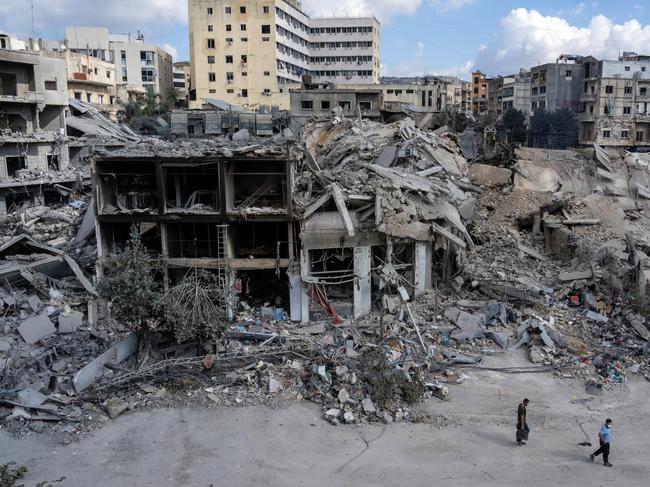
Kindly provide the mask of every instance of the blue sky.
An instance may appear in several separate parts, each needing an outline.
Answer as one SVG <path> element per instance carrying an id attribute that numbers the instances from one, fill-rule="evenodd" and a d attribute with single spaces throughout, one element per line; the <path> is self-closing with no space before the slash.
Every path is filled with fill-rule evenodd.
<path id="1" fill-rule="evenodd" d="M 489 74 L 510 74 L 520 68 L 554 60 L 561 53 L 592 54 L 598 57 L 615 57 L 622 50 L 650 53 L 650 2 L 639 0 L 567 2 L 555 1 L 473 0 L 339 0 L 335 1 L 303 0 L 304 9 L 315 15 L 373 13 L 382 21 L 382 60 L 384 75 L 457 74 L 467 79 L 472 69 L 479 68 Z M 41 37 L 62 38 L 65 25 L 107 26 L 112 32 L 144 31 L 147 40 L 162 45 L 180 60 L 188 59 L 187 9 L 185 0 L 35 0 L 35 30 Z M 0 31 L 21 35 L 29 35 L 31 31 L 30 0 L 0 0 Z"/>

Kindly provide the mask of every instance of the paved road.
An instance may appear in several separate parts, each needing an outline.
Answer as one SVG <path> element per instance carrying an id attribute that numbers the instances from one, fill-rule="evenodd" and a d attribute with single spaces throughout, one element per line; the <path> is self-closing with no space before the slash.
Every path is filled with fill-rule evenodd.
<path id="1" fill-rule="evenodd" d="M 16 460 L 31 468 L 25 485 L 66 476 L 65 486 L 234 486 L 374 486 L 389 485 L 434 486 L 522 485 L 531 486 L 647 486 L 650 473 L 648 426 L 650 422 L 649 383 L 638 379 L 615 393 L 591 399 L 580 384 L 566 380 L 558 381 L 548 374 L 520 375 L 468 371 L 465 384 L 451 389 L 451 399 L 443 402 L 433 398 L 422 407 L 426 413 L 447 416 L 451 425 L 441 428 L 432 425 L 403 423 L 386 425 L 332 426 L 322 420 L 318 408 L 311 404 L 295 404 L 279 410 L 266 407 L 158 410 L 123 415 L 80 443 L 64 446 L 51 444 L 36 436 L 16 441 L 0 431 L 0 461 Z M 611 461 L 615 464 L 611 469 L 587 461 L 591 449 L 576 445 L 585 439 L 577 423 L 583 423 L 593 442 L 602 417 L 615 418 Z M 532 430 L 529 445 L 517 446 L 514 442 L 515 407 L 524 395 L 530 397 L 529 420 Z"/>

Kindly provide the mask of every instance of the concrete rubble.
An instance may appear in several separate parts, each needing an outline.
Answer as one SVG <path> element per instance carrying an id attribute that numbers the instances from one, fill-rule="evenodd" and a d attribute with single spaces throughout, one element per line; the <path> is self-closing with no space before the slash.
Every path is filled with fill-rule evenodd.
<path id="1" fill-rule="evenodd" d="M 177 212 L 198 220 L 218 213 L 196 195 L 163 204 L 138 207 L 114 204 L 104 198 L 100 183 L 93 202 L 87 193 L 65 205 L 39 206 L 8 214 L 3 224 L 11 230 L 0 249 L 2 328 L 0 336 L 0 419 L 19 434 L 41 420 L 59 434 L 79 435 L 108 418 L 153 405 L 195 404 L 239 406 L 288 400 L 309 400 L 321 405 L 325 418 L 334 425 L 373 421 L 419 421 L 416 403 L 427 396 L 443 400 L 453 396 L 453 385 L 467 381 L 462 369 L 480 368 L 483 356 L 527 352 L 531 365 L 512 372 L 547 372 L 601 386 L 606 391 L 626 381 L 630 373 L 650 378 L 650 333 L 647 324 L 650 236 L 648 163 L 636 154 L 611 154 L 599 147 L 567 151 L 515 148 L 514 159 L 495 166 L 480 158 L 475 165 L 463 156 L 454 133 L 421 131 L 411 119 L 389 124 L 338 118 L 308 122 L 298 141 L 278 136 L 174 140 L 144 139 L 120 150 L 100 153 L 95 166 L 98 179 L 108 165 L 161 159 L 187 162 L 207 157 L 227 163 L 290 160 L 289 199 L 282 208 L 253 202 L 272 190 L 264 182 L 239 202 L 239 207 L 220 207 L 218 214 L 233 224 L 255 224 L 258 218 L 295 225 L 295 248 L 286 256 L 252 246 L 246 258 L 235 256 L 223 280 L 234 284 L 225 337 L 209 344 L 188 341 L 179 344 L 163 333 L 155 333 L 144 363 L 138 336 L 127 333 L 98 303 L 92 280 L 98 253 L 93 228 L 101 235 L 118 219 L 159 223 Z M 260 282 L 241 270 L 266 271 L 277 276 Z M 163 268 L 187 266 L 187 256 Z M 218 257 L 209 265 L 221 269 Z"/>

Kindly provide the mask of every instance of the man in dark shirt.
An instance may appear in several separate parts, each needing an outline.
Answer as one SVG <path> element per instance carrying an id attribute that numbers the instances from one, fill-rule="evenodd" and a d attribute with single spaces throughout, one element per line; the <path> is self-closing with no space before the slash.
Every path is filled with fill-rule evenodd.
<path id="1" fill-rule="evenodd" d="M 518 407 L 517 418 L 516 435 L 516 439 L 517 443 L 521 445 L 525 445 L 528 439 L 529 429 L 528 425 L 526 421 L 527 409 L 527 405 L 529 404 L 529 400 L 526 397 Z"/>

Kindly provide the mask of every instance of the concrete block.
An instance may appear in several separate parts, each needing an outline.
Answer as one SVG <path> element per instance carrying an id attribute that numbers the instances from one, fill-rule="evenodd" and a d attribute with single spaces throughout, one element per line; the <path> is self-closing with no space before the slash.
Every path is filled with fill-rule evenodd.
<path id="1" fill-rule="evenodd" d="M 72 333 L 77 331 L 82 324 L 83 320 L 83 313 L 76 311 L 72 311 L 69 315 L 61 314 L 59 316 L 59 327 L 58 329 L 59 333 Z"/>
<path id="2" fill-rule="evenodd" d="M 468 175 L 472 184 L 491 187 L 501 186 L 510 184 L 512 173 L 510 169 L 495 167 L 495 166 L 480 164 L 472 164 L 469 169 Z"/>
<path id="3" fill-rule="evenodd" d="M 56 329 L 48 317 L 44 315 L 40 315 L 26 320 L 17 328 L 19 332 L 27 344 L 34 344 L 43 338 L 55 333 Z"/>

